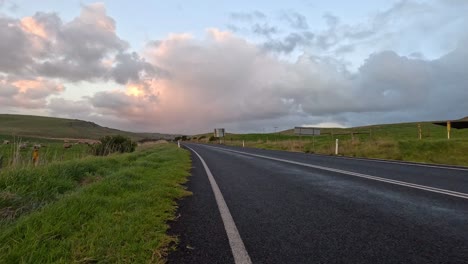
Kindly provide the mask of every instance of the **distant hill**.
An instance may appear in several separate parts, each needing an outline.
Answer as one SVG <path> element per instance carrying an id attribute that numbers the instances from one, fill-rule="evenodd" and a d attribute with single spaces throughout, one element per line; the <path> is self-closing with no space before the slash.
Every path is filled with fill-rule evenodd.
<path id="1" fill-rule="evenodd" d="M 420 122 L 384 124 L 345 128 L 321 128 L 321 135 L 324 136 L 328 135 L 332 136 L 345 135 L 358 135 L 360 134 L 369 135 L 375 138 L 384 139 L 394 139 L 399 140 L 410 139 L 414 139 L 418 137 L 418 127 L 421 126 L 422 137 L 427 138 L 432 138 L 445 139 L 447 136 L 447 129 L 443 126 L 435 125 L 434 123 L 443 121 L 422 121 Z M 300 136 L 294 134 L 294 128 L 285 130 L 276 132 L 277 133 L 253 133 L 239 134 L 227 133 L 226 138 L 234 140 L 261 140 L 279 137 L 278 138 L 290 140 L 295 139 Z M 451 135 L 453 139 L 468 139 L 468 129 L 452 129 Z M 193 136 L 197 138 L 203 136 L 206 138 L 213 136 L 213 132 L 195 135 Z M 468 122 L 468 117 L 466 117 L 451 121 L 461 121 Z M 310 136 L 303 136 L 306 138 Z"/>
<path id="2" fill-rule="evenodd" d="M 74 119 L 68 119 L 38 116 L 22 115 L 0 114 L 0 134 L 9 135 L 39 137 L 56 138 L 73 138 L 98 139 L 104 136 L 118 134 L 128 136 L 134 140 L 151 139 L 171 138 L 174 136 L 171 135 L 155 133 L 136 133 L 103 127 L 92 122 L 85 121 Z"/>

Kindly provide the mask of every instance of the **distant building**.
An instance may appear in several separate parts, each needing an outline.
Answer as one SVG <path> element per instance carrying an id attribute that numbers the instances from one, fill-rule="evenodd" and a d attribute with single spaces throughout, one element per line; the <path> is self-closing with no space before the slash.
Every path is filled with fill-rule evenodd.
<path id="1" fill-rule="evenodd" d="M 464 118 L 456 120 L 440 121 L 434 122 L 432 123 L 436 125 L 447 126 L 449 123 L 451 128 L 460 129 L 464 129 L 468 128 L 468 117 L 464 117 Z"/>
<path id="2" fill-rule="evenodd" d="M 460 129 L 464 129 L 468 128 L 468 117 L 463 118 L 458 120 L 453 120 L 443 121 L 433 122 L 433 124 L 437 125 L 446 126 L 447 130 L 447 139 L 449 139 L 451 138 L 450 133 L 451 135 L 451 128 Z"/>

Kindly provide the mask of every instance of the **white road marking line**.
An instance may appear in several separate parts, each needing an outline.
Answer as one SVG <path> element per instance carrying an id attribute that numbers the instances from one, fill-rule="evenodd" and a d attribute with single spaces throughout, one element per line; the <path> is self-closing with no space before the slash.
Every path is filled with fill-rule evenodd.
<path id="1" fill-rule="evenodd" d="M 447 195 L 461 198 L 468 199 L 468 194 L 459 192 L 442 189 L 433 187 L 416 184 L 395 180 L 369 175 L 353 172 L 337 169 L 315 165 L 299 162 L 277 158 L 261 155 L 221 148 L 217 147 L 209 146 L 209 148 L 215 148 L 224 151 L 262 158 L 293 164 L 313 168 L 328 171 L 349 175 L 364 178 L 393 184 L 403 186 L 419 189 L 432 192 L 439 193 Z"/>
<path id="2" fill-rule="evenodd" d="M 334 158 L 336 158 L 354 160 L 367 161 L 384 163 L 395 164 L 413 166 L 424 167 L 442 169 L 455 170 L 464 171 L 468 171 L 468 168 L 455 167 L 443 166 L 434 165 L 421 163 L 401 162 L 389 160 L 377 159 L 370 159 L 360 158 L 346 157 L 341 156 L 337 157 Z"/>
<path id="3" fill-rule="evenodd" d="M 373 162 L 385 163 L 411 166 L 424 167 L 440 169 L 456 170 L 461 171 L 468 171 L 468 167 L 461 166 L 457 167 L 451 167 L 450 165 L 444 166 L 442 166 L 434 164 L 430 164 L 414 162 L 402 162 L 394 160 L 379 159 L 373 158 L 360 158 L 356 157 L 338 156 L 330 156 L 322 154 L 308 154 L 312 156 L 323 157 L 328 157 L 338 159 L 344 159 L 355 160 Z M 287 151 L 281 151 L 284 152 L 289 152 Z M 262 149 L 260 150 L 264 150 L 266 149 Z"/>
<path id="4" fill-rule="evenodd" d="M 221 192 L 209 168 L 204 160 L 196 151 L 191 148 L 186 146 L 189 149 L 195 153 L 198 157 L 202 163 L 207 174 L 221 215 L 228 238 L 232 253 L 236 264 L 251 264 L 252 262 L 244 245 L 234 221 Z"/>

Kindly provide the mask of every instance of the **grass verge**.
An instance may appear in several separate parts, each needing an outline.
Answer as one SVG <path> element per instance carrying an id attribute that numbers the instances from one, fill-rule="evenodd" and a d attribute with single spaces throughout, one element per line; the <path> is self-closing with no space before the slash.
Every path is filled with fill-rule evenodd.
<path id="1" fill-rule="evenodd" d="M 378 137 L 368 138 L 361 135 L 355 135 L 353 139 L 348 135 L 337 135 L 332 137 L 328 135 L 318 136 L 313 139 L 310 137 L 297 137 L 294 139 L 280 138 L 272 140 L 269 139 L 245 140 L 244 143 L 246 147 L 297 152 L 312 153 L 326 155 L 335 155 L 335 140 L 339 138 L 339 155 L 353 157 L 372 158 L 407 161 L 440 164 L 468 166 L 468 139 L 464 138 L 454 139 L 449 140 L 443 139 L 426 139 L 422 140 L 406 138 L 400 139 Z M 242 146 L 243 142 L 240 140 L 225 140 L 225 145 Z"/>
<path id="2" fill-rule="evenodd" d="M 167 221 L 173 220 L 176 208 L 176 199 L 189 194 L 181 185 L 186 179 L 190 165 L 189 153 L 171 144 L 163 144 L 133 153 L 102 158 L 96 157 L 48 165 L 41 168 L 27 168 L 19 170 L 3 171 L 0 175 L 1 208 L 3 216 L 0 234 L 0 258 L 7 263 L 47 263 L 51 262 L 66 263 L 74 262 L 87 263 L 163 263 L 165 254 L 171 242 L 176 239 L 165 234 L 168 228 Z"/>

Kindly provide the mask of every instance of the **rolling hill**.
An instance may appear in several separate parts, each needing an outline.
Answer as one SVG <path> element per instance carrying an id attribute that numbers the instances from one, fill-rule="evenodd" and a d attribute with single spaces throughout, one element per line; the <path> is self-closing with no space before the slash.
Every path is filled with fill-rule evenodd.
<path id="1" fill-rule="evenodd" d="M 153 133 L 136 133 L 109 128 L 101 126 L 92 122 L 74 119 L 68 119 L 38 116 L 22 115 L 0 114 L 0 135 L 9 135 L 35 137 L 57 138 L 98 139 L 104 136 L 118 134 L 128 136 L 134 140 L 151 139 L 172 138 L 172 135 Z"/>

